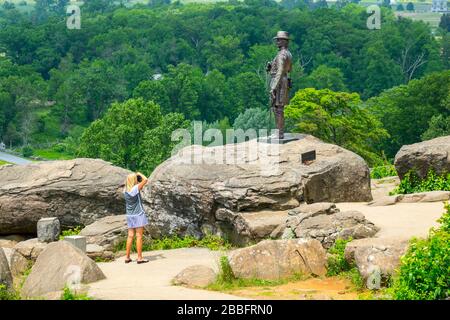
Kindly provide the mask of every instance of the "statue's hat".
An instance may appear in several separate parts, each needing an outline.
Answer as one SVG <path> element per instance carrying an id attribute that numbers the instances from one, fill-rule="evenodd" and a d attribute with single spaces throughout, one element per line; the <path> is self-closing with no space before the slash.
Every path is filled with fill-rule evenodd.
<path id="1" fill-rule="evenodd" d="M 283 39 L 290 40 L 289 35 L 289 33 L 285 31 L 278 31 L 276 36 L 272 39 Z"/>

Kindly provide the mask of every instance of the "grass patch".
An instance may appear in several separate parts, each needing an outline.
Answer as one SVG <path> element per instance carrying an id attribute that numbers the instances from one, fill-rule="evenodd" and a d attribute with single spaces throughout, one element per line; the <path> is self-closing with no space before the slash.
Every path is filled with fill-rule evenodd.
<path id="1" fill-rule="evenodd" d="M 93 300 L 93 298 L 89 296 L 85 293 L 79 293 L 72 291 L 69 287 L 65 286 L 63 290 L 63 292 L 61 296 L 61 300 Z"/>
<path id="2" fill-rule="evenodd" d="M 75 157 L 67 153 L 55 151 L 56 150 L 48 149 L 34 149 L 32 153 L 33 155 L 44 159 L 51 160 L 69 160 L 74 158 Z"/>
<path id="3" fill-rule="evenodd" d="M 219 261 L 220 264 L 219 269 L 219 273 L 215 282 L 209 285 L 207 289 L 215 291 L 227 291 L 240 288 L 251 287 L 271 287 L 280 285 L 285 284 L 292 281 L 298 281 L 306 279 L 303 275 L 299 274 L 287 278 L 275 280 L 267 280 L 255 278 L 245 279 L 236 277 L 233 272 L 226 256 L 222 256 Z M 270 290 L 270 288 L 264 288 L 264 290 Z"/>
<path id="4" fill-rule="evenodd" d="M 432 170 L 430 170 L 424 179 L 419 178 L 413 171 L 409 171 L 403 178 L 397 188 L 390 192 L 390 195 L 401 194 L 408 194 L 420 192 L 437 191 L 450 191 L 450 173 L 442 175 L 438 175 Z"/>
<path id="5" fill-rule="evenodd" d="M 65 240 L 63 239 L 67 236 L 70 236 L 79 235 L 81 231 L 83 228 L 83 226 L 77 226 L 74 228 L 62 231 L 61 235 L 59 236 L 59 240 Z"/>
<path id="6" fill-rule="evenodd" d="M 0 284 L 0 301 L 3 300 L 20 300 L 20 296 L 18 292 L 16 290 L 12 289 L 7 289 L 6 285 L 2 284 Z"/>
<path id="7" fill-rule="evenodd" d="M 225 239 L 218 236 L 211 235 L 207 235 L 201 239 L 197 239 L 191 236 L 186 236 L 182 238 L 177 236 L 167 237 L 159 239 L 144 239 L 143 244 L 143 251 L 165 250 L 182 248 L 199 247 L 207 248 L 211 250 L 227 250 L 232 247 L 230 243 Z M 115 246 L 114 252 L 126 250 L 126 238 Z M 136 243 L 137 242 L 133 241 L 132 252 L 137 252 L 136 247 Z"/>
<path id="8" fill-rule="evenodd" d="M 380 179 L 386 177 L 397 176 L 397 173 L 394 165 L 386 165 L 374 167 L 370 170 L 370 177 L 373 179 Z"/>
<path id="9" fill-rule="evenodd" d="M 338 276 L 338 277 L 350 280 L 353 285 L 354 285 L 356 290 L 364 290 L 364 282 L 357 268 L 354 264 L 348 263 L 346 259 L 344 254 L 346 245 L 353 239 L 351 237 L 347 239 L 337 239 L 332 247 L 328 250 L 329 256 L 327 263 L 327 276 Z"/>
<path id="10" fill-rule="evenodd" d="M 12 164 L 6 161 L 0 160 L 0 166 L 10 164 Z"/>

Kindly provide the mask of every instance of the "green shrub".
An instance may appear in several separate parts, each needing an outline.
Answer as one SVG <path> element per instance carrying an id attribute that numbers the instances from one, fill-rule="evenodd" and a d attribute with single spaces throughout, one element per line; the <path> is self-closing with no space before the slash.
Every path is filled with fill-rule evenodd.
<path id="1" fill-rule="evenodd" d="M 227 240 L 215 235 L 207 235 L 200 239 L 190 236 L 186 236 L 182 238 L 177 236 L 166 237 L 159 239 L 152 239 L 144 238 L 143 245 L 143 251 L 164 250 L 181 248 L 198 247 L 202 247 L 207 248 L 211 250 L 226 250 L 231 248 L 231 244 Z M 115 246 L 115 251 L 121 251 L 126 250 L 126 238 Z M 136 243 L 137 242 L 133 241 L 132 252 L 136 252 Z"/>
<path id="2" fill-rule="evenodd" d="M 22 156 L 26 157 L 30 157 L 33 156 L 34 150 L 29 146 L 24 146 L 22 149 Z"/>
<path id="3" fill-rule="evenodd" d="M 86 294 L 85 293 L 81 293 L 73 292 L 69 287 L 65 286 L 63 290 L 63 292 L 61 296 L 61 300 L 92 300 L 92 297 L 90 297 Z"/>
<path id="4" fill-rule="evenodd" d="M 81 231 L 83 228 L 83 226 L 77 226 L 74 228 L 62 231 L 61 235 L 60 235 L 59 239 L 62 240 L 67 236 L 79 235 Z"/>
<path id="5" fill-rule="evenodd" d="M 426 300 L 443 299 L 450 296 L 450 235 L 449 231 L 450 211 L 450 206 L 445 204 L 446 211 L 440 219 L 441 225 L 438 229 L 431 229 L 426 239 L 413 239 L 411 242 L 407 252 L 402 258 L 398 274 L 394 279 L 392 290 L 392 294 L 395 299 L 406 300 Z"/>
<path id="6" fill-rule="evenodd" d="M 327 276 L 333 276 L 338 275 L 343 272 L 351 270 L 352 267 L 353 266 L 346 261 L 344 253 L 346 245 L 353 239 L 351 237 L 347 239 L 337 239 L 332 247 L 328 250 L 329 256 L 327 263 Z"/>
<path id="7" fill-rule="evenodd" d="M 0 301 L 3 300 L 19 300 L 20 298 L 19 294 L 14 290 L 10 289 L 8 290 L 5 284 L 0 284 Z"/>
<path id="8" fill-rule="evenodd" d="M 430 170 L 424 179 L 419 178 L 413 171 L 409 171 L 409 172 L 405 174 L 398 187 L 389 193 L 392 195 L 397 194 L 407 194 L 419 192 L 436 191 L 440 190 L 443 191 L 450 191 L 450 173 L 442 175 L 438 175 L 432 170 Z"/>
<path id="9" fill-rule="evenodd" d="M 395 165 L 388 165 L 378 166 L 371 169 L 370 174 L 371 178 L 374 179 L 380 179 L 385 177 L 396 176 L 398 175 L 394 166 Z"/>
<path id="10" fill-rule="evenodd" d="M 223 255 L 220 259 L 220 271 L 217 277 L 218 282 L 226 283 L 230 283 L 234 281 L 236 278 L 232 270 L 231 266 L 227 257 Z"/>

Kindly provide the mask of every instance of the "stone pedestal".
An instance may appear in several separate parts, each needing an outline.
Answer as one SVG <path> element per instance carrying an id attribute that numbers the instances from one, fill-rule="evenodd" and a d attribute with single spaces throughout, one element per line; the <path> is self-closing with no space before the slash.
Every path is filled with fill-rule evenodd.
<path id="1" fill-rule="evenodd" d="M 263 137 L 258 139 L 258 142 L 268 143 L 275 144 L 284 144 L 289 142 L 303 139 L 305 136 L 304 134 L 296 133 L 285 133 L 283 139 L 279 139 L 277 135 L 272 135 L 267 137 Z"/>
<path id="2" fill-rule="evenodd" d="M 86 253 L 86 237 L 82 236 L 74 235 L 76 236 L 68 236 L 64 237 L 64 241 L 66 241 L 70 243 L 74 246 L 81 250 L 84 253 Z"/>
<path id="3" fill-rule="evenodd" d="M 42 218 L 38 221 L 37 226 L 37 232 L 38 240 L 41 242 L 51 242 L 56 241 L 59 239 L 60 231 L 60 223 L 57 217 L 51 217 L 49 218 Z"/>

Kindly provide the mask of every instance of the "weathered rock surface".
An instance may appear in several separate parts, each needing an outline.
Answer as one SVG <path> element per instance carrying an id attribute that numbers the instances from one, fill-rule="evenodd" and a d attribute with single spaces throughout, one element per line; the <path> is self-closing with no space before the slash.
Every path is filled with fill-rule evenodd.
<path id="1" fill-rule="evenodd" d="M 370 237 L 376 234 L 379 230 L 374 224 L 366 219 L 363 214 L 357 211 L 352 211 L 342 212 L 332 203 L 317 203 L 309 205 L 304 205 L 289 211 L 289 218 L 281 225 L 276 228 L 271 235 L 274 238 L 282 237 L 286 238 L 293 236 L 296 238 L 315 239 L 321 242 L 325 249 L 331 247 L 337 238 L 345 239 L 349 238 L 358 239 Z"/>
<path id="2" fill-rule="evenodd" d="M 176 275 L 172 281 L 173 285 L 182 285 L 190 287 L 205 287 L 214 282 L 217 276 L 215 272 L 212 268 L 206 266 L 200 265 L 194 265 L 183 269 L 180 273 Z"/>
<path id="3" fill-rule="evenodd" d="M 154 237 L 171 234 L 202 236 L 205 230 L 215 233 L 241 233 L 237 230 L 252 218 L 246 216 L 252 213 L 273 211 L 277 212 L 296 208 L 300 203 L 352 201 L 371 201 L 369 169 L 363 159 L 357 155 L 338 146 L 325 143 L 311 136 L 305 136 L 300 140 L 281 145 L 276 145 L 258 142 L 254 139 L 243 143 L 207 148 L 200 146 L 187 147 L 161 165 L 153 172 L 149 183 L 142 193 L 145 208 L 149 214 L 151 224 L 147 228 Z M 317 159 L 307 166 L 301 163 L 301 152 L 316 150 Z M 262 232 L 243 228 L 243 232 L 258 237 Z M 225 154 L 224 162 L 215 161 Z"/>
<path id="4" fill-rule="evenodd" d="M 4 285 L 8 289 L 12 288 L 13 282 L 12 277 L 9 266 L 8 261 L 4 252 L 2 248 L 0 248 L 0 285 Z"/>
<path id="5" fill-rule="evenodd" d="M 61 230 L 60 223 L 58 219 L 58 218 L 53 217 L 49 217 L 47 218 L 42 218 L 38 221 L 37 226 L 37 232 L 38 240 L 42 242 L 50 242 L 57 241 L 59 237 Z"/>
<path id="6" fill-rule="evenodd" d="M 103 279 L 106 277 L 95 262 L 89 258 L 79 249 L 64 241 L 59 241 L 48 244 L 47 248 L 41 253 L 32 269 L 30 274 L 27 278 L 22 289 L 22 294 L 26 297 L 40 297 L 51 292 L 62 290 L 67 283 L 89 283 Z"/>
<path id="7" fill-rule="evenodd" d="M 437 202 L 446 201 L 450 200 L 450 191 L 428 191 L 430 192 L 425 192 L 409 194 L 402 194 L 390 196 L 381 197 L 369 203 L 370 206 L 381 206 L 392 205 L 396 203 L 405 203 L 428 202 Z"/>
<path id="8" fill-rule="evenodd" d="M 99 246 L 103 248 L 103 250 L 112 251 L 115 245 L 127 236 L 127 232 L 126 215 L 117 215 L 115 216 L 110 216 L 104 217 L 87 226 L 81 230 L 80 235 L 87 237 L 87 244 L 94 244 Z"/>
<path id="9" fill-rule="evenodd" d="M 94 244 L 88 244 L 86 247 L 86 252 L 87 256 L 95 261 L 98 259 L 104 261 L 110 261 L 114 260 L 115 256 L 113 252 L 105 249 L 104 247 Z"/>
<path id="10" fill-rule="evenodd" d="M 36 233 L 36 222 L 43 217 L 58 217 L 62 227 L 73 227 L 80 224 L 87 225 L 104 216 L 124 214 L 124 203 L 122 191 L 124 181 L 129 171 L 112 165 L 102 160 L 88 159 L 76 159 L 74 160 L 41 162 L 18 166 L 0 166 L 0 173 L 0 224 L 0 234 L 25 233 Z"/>
<path id="11" fill-rule="evenodd" d="M 322 276 L 326 274 L 326 252 L 318 240 L 293 239 L 291 240 L 264 240 L 253 246 L 235 250 L 229 253 L 228 258 L 234 275 L 241 278 L 254 278 L 270 280 L 285 278 L 298 274 L 302 274 Z"/>
<path id="12" fill-rule="evenodd" d="M 405 254 L 410 240 L 401 238 L 367 238 L 365 239 L 354 240 L 347 244 L 345 250 L 345 258 L 350 263 L 355 263 L 364 280 L 367 281 L 373 272 L 380 272 L 380 279 L 374 279 L 380 285 L 384 285 L 389 278 L 394 274 L 395 270 L 399 265 L 401 256 Z"/>
<path id="13" fill-rule="evenodd" d="M 11 259 L 10 263 L 12 275 L 15 277 L 21 274 L 35 262 L 40 254 L 44 251 L 48 244 L 41 242 L 36 238 L 17 243 L 11 255 Z"/>
<path id="14" fill-rule="evenodd" d="M 400 178 L 401 180 L 408 171 L 412 170 L 420 177 L 425 177 L 428 171 L 432 169 L 438 174 L 442 174 L 450 172 L 450 136 L 445 136 L 409 145 L 402 146 L 395 157 L 394 164 Z"/>

